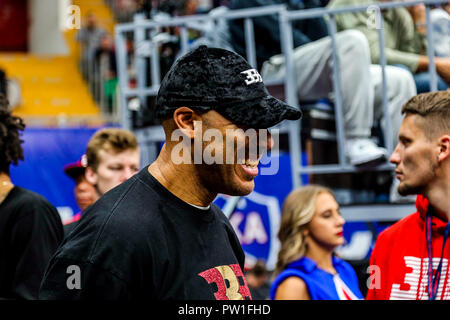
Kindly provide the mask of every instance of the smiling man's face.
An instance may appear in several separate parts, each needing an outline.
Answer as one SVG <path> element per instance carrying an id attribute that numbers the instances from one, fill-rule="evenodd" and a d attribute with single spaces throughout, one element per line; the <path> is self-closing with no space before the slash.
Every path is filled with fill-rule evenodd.
<path id="1" fill-rule="evenodd" d="M 211 154 L 217 159 L 222 159 L 221 163 L 206 164 L 204 158 L 202 164 L 198 165 L 198 174 L 204 185 L 208 187 L 210 191 L 232 195 L 246 195 L 252 192 L 254 188 L 254 179 L 258 174 L 258 167 L 261 150 L 268 151 L 272 145 L 272 139 L 270 134 L 267 129 L 259 130 L 238 126 L 215 111 L 210 111 L 202 115 L 202 135 L 210 129 L 220 133 L 221 139 L 209 139 L 212 141 L 206 141 L 202 140 L 202 152 L 204 157 L 206 150 L 212 150 Z M 255 134 L 250 134 L 253 138 L 249 137 L 248 132 Z"/>

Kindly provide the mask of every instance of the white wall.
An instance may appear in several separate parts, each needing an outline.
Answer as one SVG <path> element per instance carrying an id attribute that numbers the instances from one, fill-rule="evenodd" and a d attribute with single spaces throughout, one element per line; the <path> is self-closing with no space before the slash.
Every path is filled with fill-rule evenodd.
<path id="1" fill-rule="evenodd" d="M 29 15 L 30 19 L 29 38 L 29 45 L 30 53 L 49 55 L 59 54 L 64 55 L 70 53 L 60 26 L 60 8 L 62 4 L 60 0 L 29 0 Z"/>

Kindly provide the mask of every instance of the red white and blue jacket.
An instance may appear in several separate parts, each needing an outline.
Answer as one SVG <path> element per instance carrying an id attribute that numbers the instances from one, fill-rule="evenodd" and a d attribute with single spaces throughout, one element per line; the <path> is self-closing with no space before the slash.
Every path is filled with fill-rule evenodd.
<path id="1" fill-rule="evenodd" d="M 385 230 L 379 235 L 372 253 L 370 263 L 371 267 L 370 278 L 368 282 L 369 288 L 366 298 L 376 300 L 422 300 L 428 300 L 427 286 L 428 282 L 428 254 L 425 221 L 429 203 L 427 199 L 419 195 L 416 201 L 417 212 L 404 218 Z M 448 222 L 433 215 L 432 220 L 432 248 L 433 272 L 435 272 L 441 257 L 445 230 Z M 448 240 L 443 252 L 442 269 L 437 293 L 436 300 L 450 300 L 450 271 L 448 262 L 450 258 L 450 245 Z"/>

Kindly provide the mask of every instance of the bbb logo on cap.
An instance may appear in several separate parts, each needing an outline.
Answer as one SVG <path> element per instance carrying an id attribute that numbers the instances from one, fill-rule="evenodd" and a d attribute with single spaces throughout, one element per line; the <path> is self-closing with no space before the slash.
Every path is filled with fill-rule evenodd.
<path id="1" fill-rule="evenodd" d="M 241 72 L 241 74 L 246 74 L 247 77 L 246 78 L 245 83 L 248 85 L 255 84 L 253 83 L 263 82 L 262 78 L 256 69 L 251 69 Z"/>

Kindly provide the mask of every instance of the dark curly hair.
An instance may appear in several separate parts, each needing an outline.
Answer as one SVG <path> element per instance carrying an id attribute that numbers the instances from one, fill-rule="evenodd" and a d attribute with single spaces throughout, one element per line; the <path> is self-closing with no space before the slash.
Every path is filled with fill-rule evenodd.
<path id="1" fill-rule="evenodd" d="M 9 169 L 11 164 L 17 165 L 20 160 L 24 160 L 24 153 L 21 144 L 23 141 L 20 137 L 21 133 L 25 128 L 25 124 L 21 118 L 12 115 L 10 110 L 8 110 L 9 102 L 3 94 L 0 94 L 0 172 L 5 173 L 9 175 Z"/>

